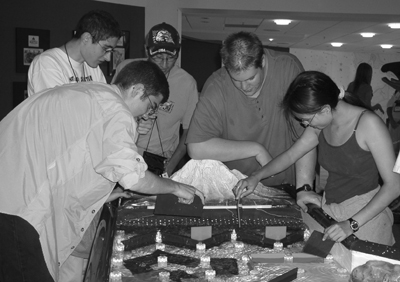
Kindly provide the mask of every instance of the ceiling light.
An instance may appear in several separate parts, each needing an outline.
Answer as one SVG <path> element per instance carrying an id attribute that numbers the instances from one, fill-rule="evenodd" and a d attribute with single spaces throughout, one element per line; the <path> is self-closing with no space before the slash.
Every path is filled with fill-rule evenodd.
<path id="1" fill-rule="evenodd" d="M 380 46 L 384 49 L 389 49 L 393 47 L 393 45 L 389 44 L 381 44 Z"/>
<path id="2" fill-rule="evenodd" d="M 269 38 L 269 41 L 273 41 L 274 39 L 273 38 Z"/>
<path id="3" fill-rule="evenodd" d="M 375 34 L 375 33 L 368 32 L 366 33 L 360 33 L 362 37 L 370 38 L 376 35 Z"/>
<path id="4" fill-rule="evenodd" d="M 278 19 L 273 21 L 278 25 L 289 25 L 291 22 L 291 20 L 283 19 Z"/>
<path id="5" fill-rule="evenodd" d="M 334 47 L 340 47 L 344 44 L 343 43 L 337 42 L 333 42 L 330 44 Z"/>
<path id="6" fill-rule="evenodd" d="M 389 27 L 393 29 L 399 29 L 400 27 L 400 23 L 391 23 L 387 25 L 389 26 Z"/>

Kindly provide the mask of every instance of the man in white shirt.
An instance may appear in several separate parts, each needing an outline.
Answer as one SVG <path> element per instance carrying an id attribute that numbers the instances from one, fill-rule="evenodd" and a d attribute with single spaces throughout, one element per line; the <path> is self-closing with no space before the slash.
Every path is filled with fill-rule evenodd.
<path id="1" fill-rule="evenodd" d="M 105 77 L 99 66 L 101 62 L 110 60 L 110 55 L 116 45 L 118 40 L 122 34 L 118 22 L 107 12 L 100 10 L 93 10 L 82 16 L 77 25 L 72 39 L 66 43 L 59 47 L 50 49 L 35 57 L 28 71 L 28 97 L 45 89 L 65 84 L 86 82 L 90 81 L 107 83 Z M 76 282 L 80 280 L 85 267 L 92 243 L 92 237 L 96 229 L 100 212 L 97 217 L 92 223 L 91 227 L 87 230 L 86 235 L 79 245 L 75 249 L 73 254 L 63 266 L 60 276 L 62 282 Z"/>
<path id="2" fill-rule="evenodd" d="M 35 57 L 29 68 L 28 75 L 28 95 L 30 96 L 45 89 L 69 83 L 76 83 L 90 81 L 102 82 L 106 83 L 106 80 L 99 66 L 102 62 L 110 60 L 110 55 L 122 34 L 118 23 L 109 13 L 99 10 L 95 10 L 89 12 L 82 17 L 77 25 L 72 39 L 66 43 L 59 47 L 50 49 Z"/>
<path id="3" fill-rule="evenodd" d="M 159 177 L 147 171 L 147 166 L 136 147 L 137 131 L 136 118 L 153 114 L 159 104 L 166 101 L 169 95 L 168 83 L 164 74 L 155 64 L 145 61 L 130 63 L 116 78 L 114 85 L 93 82 L 64 85 L 43 91 L 29 98 L 7 115 L 0 123 L 0 176 L 2 183 L 0 190 L 0 220 L 2 224 L 0 231 L 0 264 L 2 268 L 0 278 L 2 282 L 21 281 L 28 277 L 34 281 L 58 281 L 59 270 L 81 240 L 84 233 L 99 210 L 106 201 L 115 199 L 123 194 L 111 192 L 117 182 L 125 189 L 147 194 L 162 194 L 171 193 L 182 199 L 183 203 L 192 203 L 195 193 L 204 201 L 203 194 L 193 187 Z"/>

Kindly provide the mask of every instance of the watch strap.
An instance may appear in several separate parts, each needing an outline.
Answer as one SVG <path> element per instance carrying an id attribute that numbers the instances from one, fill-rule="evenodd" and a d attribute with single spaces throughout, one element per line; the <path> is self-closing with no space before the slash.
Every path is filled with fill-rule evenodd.
<path id="1" fill-rule="evenodd" d="M 296 194 L 302 191 L 313 191 L 312 187 L 308 184 L 305 184 L 299 188 L 296 189 Z"/>
<path id="2" fill-rule="evenodd" d="M 359 229 L 359 223 L 355 220 L 353 218 L 349 218 L 348 221 L 350 222 L 350 226 L 353 231 L 353 232 L 357 232 Z"/>

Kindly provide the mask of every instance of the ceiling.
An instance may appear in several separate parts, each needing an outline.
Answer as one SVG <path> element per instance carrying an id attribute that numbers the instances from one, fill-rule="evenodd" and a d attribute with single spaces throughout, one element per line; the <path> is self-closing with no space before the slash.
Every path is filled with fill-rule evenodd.
<path id="1" fill-rule="evenodd" d="M 239 31 L 247 31 L 256 33 L 262 41 L 265 46 L 288 48 L 294 48 L 350 52 L 386 53 L 400 53 L 400 29 L 392 29 L 386 24 L 394 22 L 400 22 L 400 16 L 364 14 L 342 14 L 279 12 L 255 11 L 209 10 L 203 9 L 182 9 L 182 35 L 192 38 L 210 41 L 222 41 L 228 34 Z M 292 23 L 286 26 L 279 26 L 274 23 L 273 19 L 291 19 Z M 362 32 L 372 32 L 377 34 L 371 38 L 364 38 L 359 34 Z M 344 43 L 341 48 L 331 46 L 330 42 L 340 42 Z M 392 49 L 382 49 L 379 44 L 393 44 Z M 273 41 L 268 40 L 273 37 Z"/>

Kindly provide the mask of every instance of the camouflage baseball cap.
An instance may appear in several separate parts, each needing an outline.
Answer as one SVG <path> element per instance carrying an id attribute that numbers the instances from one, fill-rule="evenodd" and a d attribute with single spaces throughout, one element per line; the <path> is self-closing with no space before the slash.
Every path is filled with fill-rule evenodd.
<path id="1" fill-rule="evenodd" d="M 180 48 L 180 38 L 179 34 L 175 28 L 167 23 L 163 22 L 163 23 L 153 26 L 147 35 L 146 40 L 146 46 L 151 57 L 157 54 L 162 53 L 166 53 L 175 56 L 179 52 Z"/>

